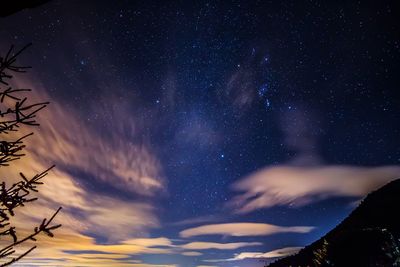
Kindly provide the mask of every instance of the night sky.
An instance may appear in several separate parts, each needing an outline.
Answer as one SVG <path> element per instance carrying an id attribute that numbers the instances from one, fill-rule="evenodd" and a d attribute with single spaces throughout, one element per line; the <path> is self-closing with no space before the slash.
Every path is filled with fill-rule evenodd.
<path id="1" fill-rule="evenodd" d="M 58 237 L 46 241 L 20 266 L 216 266 L 261 267 L 264 259 L 268 262 L 282 249 L 284 255 L 311 243 L 326 233 L 346 217 L 367 193 L 400 176 L 400 96 L 399 92 L 400 32 L 400 7 L 395 1 L 71 1 L 54 0 L 37 8 L 22 11 L 0 20 L 0 48 L 3 55 L 12 44 L 19 48 L 28 43 L 34 43 L 18 61 L 33 67 L 28 74 L 15 76 L 16 86 L 34 88 L 33 98 L 49 100 L 51 104 L 39 117 L 40 127 L 27 145 L 27 158 L 1 172 L 16 176 L 20 170 L 39 171 L 54 162 L 57 169 L 46 178 L 40 201 L 35 208 L 46 215 L 60 205 L 64 208 L 59 220 L 64 224 Z"/>

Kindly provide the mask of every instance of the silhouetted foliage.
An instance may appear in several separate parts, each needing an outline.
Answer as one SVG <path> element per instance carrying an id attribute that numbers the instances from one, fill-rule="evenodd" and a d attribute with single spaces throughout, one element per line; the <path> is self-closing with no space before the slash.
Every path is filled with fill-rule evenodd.
<path id="1" fill-rule="evenodd" d="M 31 89 L 16 89 L 8 83 L 14 74 L 23 73 L 30 67 L 16 65 L 16 58 L 30 45 L 27 45 L 20 50 L 15 52 L 12 45 L 4 57 L 0 57 L 0 162 L 0 167 L 8 166 L 9 164 L 25 155 L 23 152 L 25 139 L 34 133 L 31 133 L 18 138 L 13 138 L 13 133 L 17 132 L 23 127 L 40 126 L 36 120 L 36 116 L 38 112 L 47 106 L 48 102 L 41 102 L 32 104 L 28 104 L 27 97 L 20 97 L 21 93 L 29 92 Z M 8 186 L 4 181 L 0 183 L 0 238 L 4 247 L 0 248 L 0 266 L 7 266 L 20 260 L 37 247 L 34 246 L 21 253 L 16 253 L 16 247 L 29 240 L 36 241 L 37 234 L 44 233 L 53 238 L 53 231 L 61 226 L 52 224 L 53 220 L 60 210 L 61 206 L 48 220 L 44 218 L 40 225 L 34 228 L 31 234 L 21 237 L 18 233 L 16 227 L 12 225 L 10 220 L 15 214 L 17 208 L 23 207 L 28 203 L 38 199 L 30 196 L 31 193 L 38 192 L 38 186 L 43 184 L 42 179 L 55 166 L 51 166 L 50 168 L 30 178 L 26 177 L 23 173 L 19 173 L 20 180 Z"/>
<path id="2" fill-rule="evenodd" d="M 313 252 L 314 255 L 313 262 L 315 266 L 332 266 L 328 257 L 328 249 L 329 243 L 324 239 L 322 244 L 321 247 L 322 248 L 319 248 L 314 251 Z"/>

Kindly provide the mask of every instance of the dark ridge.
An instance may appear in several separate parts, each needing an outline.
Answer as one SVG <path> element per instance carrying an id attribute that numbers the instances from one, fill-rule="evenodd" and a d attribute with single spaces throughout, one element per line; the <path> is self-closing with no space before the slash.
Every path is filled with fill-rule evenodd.
<path id="1" fill-rule="evenodd" d="M 350 215 L 331 231 L 315 242 L 301 250 L 298 254 L 280 259 L 268 265 L 270 267 L 297 266 L 295 267 L 317 266 L 400 266 L 400 218 L 399 214 L 400 208 L 400 178 L 389 183 L 377 190 L 370 193 Z"/>

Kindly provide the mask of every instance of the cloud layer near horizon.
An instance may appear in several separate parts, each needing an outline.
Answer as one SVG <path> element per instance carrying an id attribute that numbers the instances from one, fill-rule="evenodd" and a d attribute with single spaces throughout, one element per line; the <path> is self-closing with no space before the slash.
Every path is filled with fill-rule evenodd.
<path id="1" fill-rule="evenodd" d="M 268 259 L 281 257 L 285 257 L 297 253 L 303 247 L 285 247 L 287 248 L 282 248 L 270 251 L 265 253 L 259 252 L 243 252 L 236 254 L 233 258 L 223 259 L 211 260 L 207 260 L 207 262 L 217 262 L 232 261 L 236 261 L 248 259 Z"/>

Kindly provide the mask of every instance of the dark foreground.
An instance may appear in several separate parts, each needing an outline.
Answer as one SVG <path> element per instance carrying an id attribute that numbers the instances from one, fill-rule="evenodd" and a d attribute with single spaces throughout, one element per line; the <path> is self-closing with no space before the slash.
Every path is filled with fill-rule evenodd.
<path id="1" fill-rule="evenodd" d="M 372 266 L 400 266 L 400 178 L 369 194 L 355 210 L 340 224 L 322 238 L 301 250 L 298 254 L 281 259 L 269 265 L 269 267 L 306 266 L 361 266 L 365 267 Z"/>

